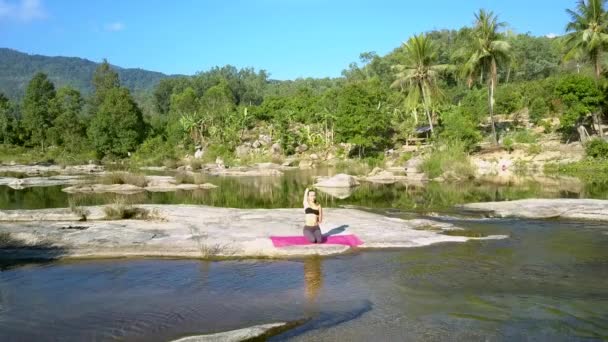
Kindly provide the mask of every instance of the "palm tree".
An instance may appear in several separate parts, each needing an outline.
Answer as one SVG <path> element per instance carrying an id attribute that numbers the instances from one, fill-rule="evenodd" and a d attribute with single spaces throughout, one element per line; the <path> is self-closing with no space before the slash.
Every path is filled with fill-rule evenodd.
<path id="1" fill-rule="evenodd" d="M 576 10 L 566 9 L 572 20 L 566 26 L 566 30 L 567 34 L 564 41 L 567 51 L 564 60 L 586 58 L 592 63 L 596 80 L 599 80 L 602 70 L 602 63 L 603 53 L 608 47 L 608 14 L 604 6 L 607 0 L 579 0 L 577 4 Z M 597 124 L 600 137 L 604 136 L 602 126 L 601 113 L 595 111 L 592 115 L 593 120 Z"/>
<path id="2" fill-rule="evenodd" d="M 404 45 L 405 53 L 405 63 L 401 65 L 396 65 L 393 67 L 397 70 L 396 79 L 390 87 L 395 87 L 399 86 L 403 89 L 407 89 L 408 93 L 407 105 L 415 111 L 417 106 L 421 102 L 430 125 L 431 132 L 434 132 L 430 108 L 433 98 L 439 94 L 439 90 L 436 83 L 437 78 L 442 70 L 445 70 L 448 66 L 436 64 L 438 55 L 438 50 L 431 38 L 424 34 L 420 34 L 409 38 Z"/>
<path id="3" fill-rule="evenodd" d="M 498 21 L 498 17 L 492 12 L 481 9 L 475 15 L 475 25 L 472 32 L 471 43 L 468 49 L 468 57 L 463 69 L 467 77 L 469 86 L 478 77 L 483 81 L 483 73 L 487 74 L 488 91 L 489 95 L 489 113 L 492 129 L 492 136 L 495 144 L 497 144 L 497 138 L 493 114 L 494 110 L 494 95 L 498 80 L 498 64 L 507 60 L 509 56 L 510 46 L 507 41 L 503 40 L 503 35 L 498 31 L 507 24 Z"/>
<path id="4" fill-rule="evenodd" d="M 596 79 L 599 79 L 602 69 L 602 53 L 608 46 L 608 15 L 604 7 L 606 0 L 579 0 L 575 10 L 567 9 L 566 12 L 570 15 L 571 20 L 566 26 L 566 30 L 567 34 L 564 41 L 567 51 L 564 59 L 577 59 L 581 57 L 586 57 L 593 65 Z"/>

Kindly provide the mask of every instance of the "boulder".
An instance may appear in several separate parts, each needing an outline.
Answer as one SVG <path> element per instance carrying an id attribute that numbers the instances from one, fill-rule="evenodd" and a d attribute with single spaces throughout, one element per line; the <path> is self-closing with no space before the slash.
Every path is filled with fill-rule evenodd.
<path id="1" fill-rule="evenodd" d="M 272 138 L 268 135 L 261 134 L 258 136 L 258 140 L 261 145 L 266 146 L 270 145 L 272 141 Z"/>
<path id="2" fill-rule="evenodd" d="M 278 143 L 273 143 L 271 147 L 271 153 L 275 155 L 278 155 L 282 153 L 282 149 L 280 144 Z"/>
<path id="3" fill-rule="evenodd" d="M 221 157 L 217 157 L 215 163 L 217 167 L 217 168 L 222 169 L 226 168 L 225 167 L 225 165 L 223 159 Z"/>
<path id="4" fill-rule="evenodd" d="M 306 144 L 302 144 L 300 145 L 296 148 L 296 150 L 297 152 L 302 153 L 307 151 L 308 150 L 308 146 Z"/>
<path id="5" fill-rule="evenodd" d="M 237 147 L 235 151 L 235 155 L 240 158 L 245 157 L 249 155 L 251 151 L 251 147 L 246 144 L 242 144 Z"/>
<path id="6" fill-rule="evenodd" d="M 194 154 L 194 158 L 197 159 L 201 159 L 203 157 L 203 153 L 202 149 L 197 149 Z"/>
<path id="7" fill-rule="evenodd" d="M 260 141 L 257 140 L 253 142 L 252 147 L 256 149 L 261 147 L 262 145 Z"/>
<path id="8" fill-rule="evenodd" d="M 302 169 L 309 169 L 313 167 L 313 164 L 312 160 L 311 160 L 305 159 L 307 160 L 301 160 L 299 163 L 299 168 Z"/>
<path id="9" fill-rule="evenodd" d="M 338 188 L 348 188 L 358 186 L 359 184 L 355 177 L 345 174 L 337 174 L 335 176 L 323 179 L 315 184 L 315 187 Z"/>
<path id="10" fill-rule="evenodd" d="M 318 155 L 314 153 L 313 154 L 309 154 L 311 155 L 309 156 L 311 160 L 315 161 L 319 159 Z"/>

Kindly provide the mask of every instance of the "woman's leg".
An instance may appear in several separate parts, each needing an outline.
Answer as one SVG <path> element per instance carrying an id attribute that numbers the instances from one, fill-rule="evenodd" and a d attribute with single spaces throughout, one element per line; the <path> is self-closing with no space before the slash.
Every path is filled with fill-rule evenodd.
<path id="1" fill-rule="evenodd" d="M 313 232 L 316 243 L 322 243 L 323 241 L 323 237 L 320 228 L 316 228 Z"/>
<path id="2" fill-rule="evenodd" d="M 312 230 L 312 229 L 304 227 L 303 230 L 303 234 L 307 239 L 309 242 L 314 243 L 316 242 L 316 238 Z"/>

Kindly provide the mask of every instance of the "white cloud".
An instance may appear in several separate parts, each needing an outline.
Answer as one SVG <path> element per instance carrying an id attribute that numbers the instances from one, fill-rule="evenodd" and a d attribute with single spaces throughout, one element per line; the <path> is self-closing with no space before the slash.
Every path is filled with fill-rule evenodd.
<path id="1" fill-rule="evenodd" d="M 8 19 L 28 22 L 33 20 L 46 18 L 47 14 L 40 0 L 0 0 L 0 19 Z"/>
<path id="2" fill-rule="evenodd" d="M 121 31 L 125 29 L 125 25 L 121 22 L 114 22 L 104 25 L 104 29 L 107 31 L 112 32 L 116 32 Z"/>
<path id="3" fill-rule="evenodd" d="M 545 37 L 553 39 L 551 38 L 555 38 L 559 36 L 558 34 L 553 33 L 549 33 L 545 35 Z"/>

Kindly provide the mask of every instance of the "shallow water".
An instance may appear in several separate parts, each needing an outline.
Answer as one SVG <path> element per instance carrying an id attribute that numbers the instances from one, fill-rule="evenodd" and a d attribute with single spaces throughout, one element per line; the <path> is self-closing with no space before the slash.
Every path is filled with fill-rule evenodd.
<path id="1" fill-rule="evenodd" d="M 315 176 L 324 176 L 333 175 L 339 170 L 328 168 L 322 168 L 305 171 L 286 171 L 283 177 L 231 177 L 205 176 L 205 181 L 220 186 L 216 189 L 159 193 L 141 193 L 132 195 L 100 194 L 91 195 L 77 194 L 68 194 L 61 191 L 64 186 L 40 187 L 15 190 L 7 186 L 0 186 L 0 209 L 32 209 L 66 207 L 73 205 L 95 205 L 113 203 L 119 196 L 132 203 L 181 204 L 198 204 L 224 207 L 247 208 L 273 208 L 300 207 L 303 189 L 313 185 Z M 608 184 L 579 183 L 566 182 L 548 186 L 532 181 L 525 181 L 514 184 L 501 185 L 477 182 L 449 183 L 429 183 L 424 186 L 420 185 L 404 184 L 384 185 L 364 183 L 353 189 L 349 196 L 341 199 L 319 190 L 317 198 L 326 207 L 357 206 L 368 208 L 391 208 L 414 211 L 424 211 L 447 210 L 457 204 L 473 202 L 498 201 L 528 198 L 608 198 Z"/>
<path id="2" fill-rule="evenodd" d="M 449 243 L 420 248 L 357 252 L 336 257 L 281 261 L 110 260 L 100 261 L 56 262 L 44 264 L 6 265 L 0 275 L 0 340 L 38 341 L 43 340 L 70 341 L 96 340 L 165 341 L 187 335 L 229 330 L 259 324 L 310 318 L 301 325 L 270 339 L 272 340 L 318 341 L 487 340 L 608 340 L 608 224 L 572 222 L 485 219 L 452 221 L 463 227 L 485 234 L 508 234 L 510 238 L 504 240 Z M 393 215 L 399 216 L 404 214 L 393 210 Z"/>

